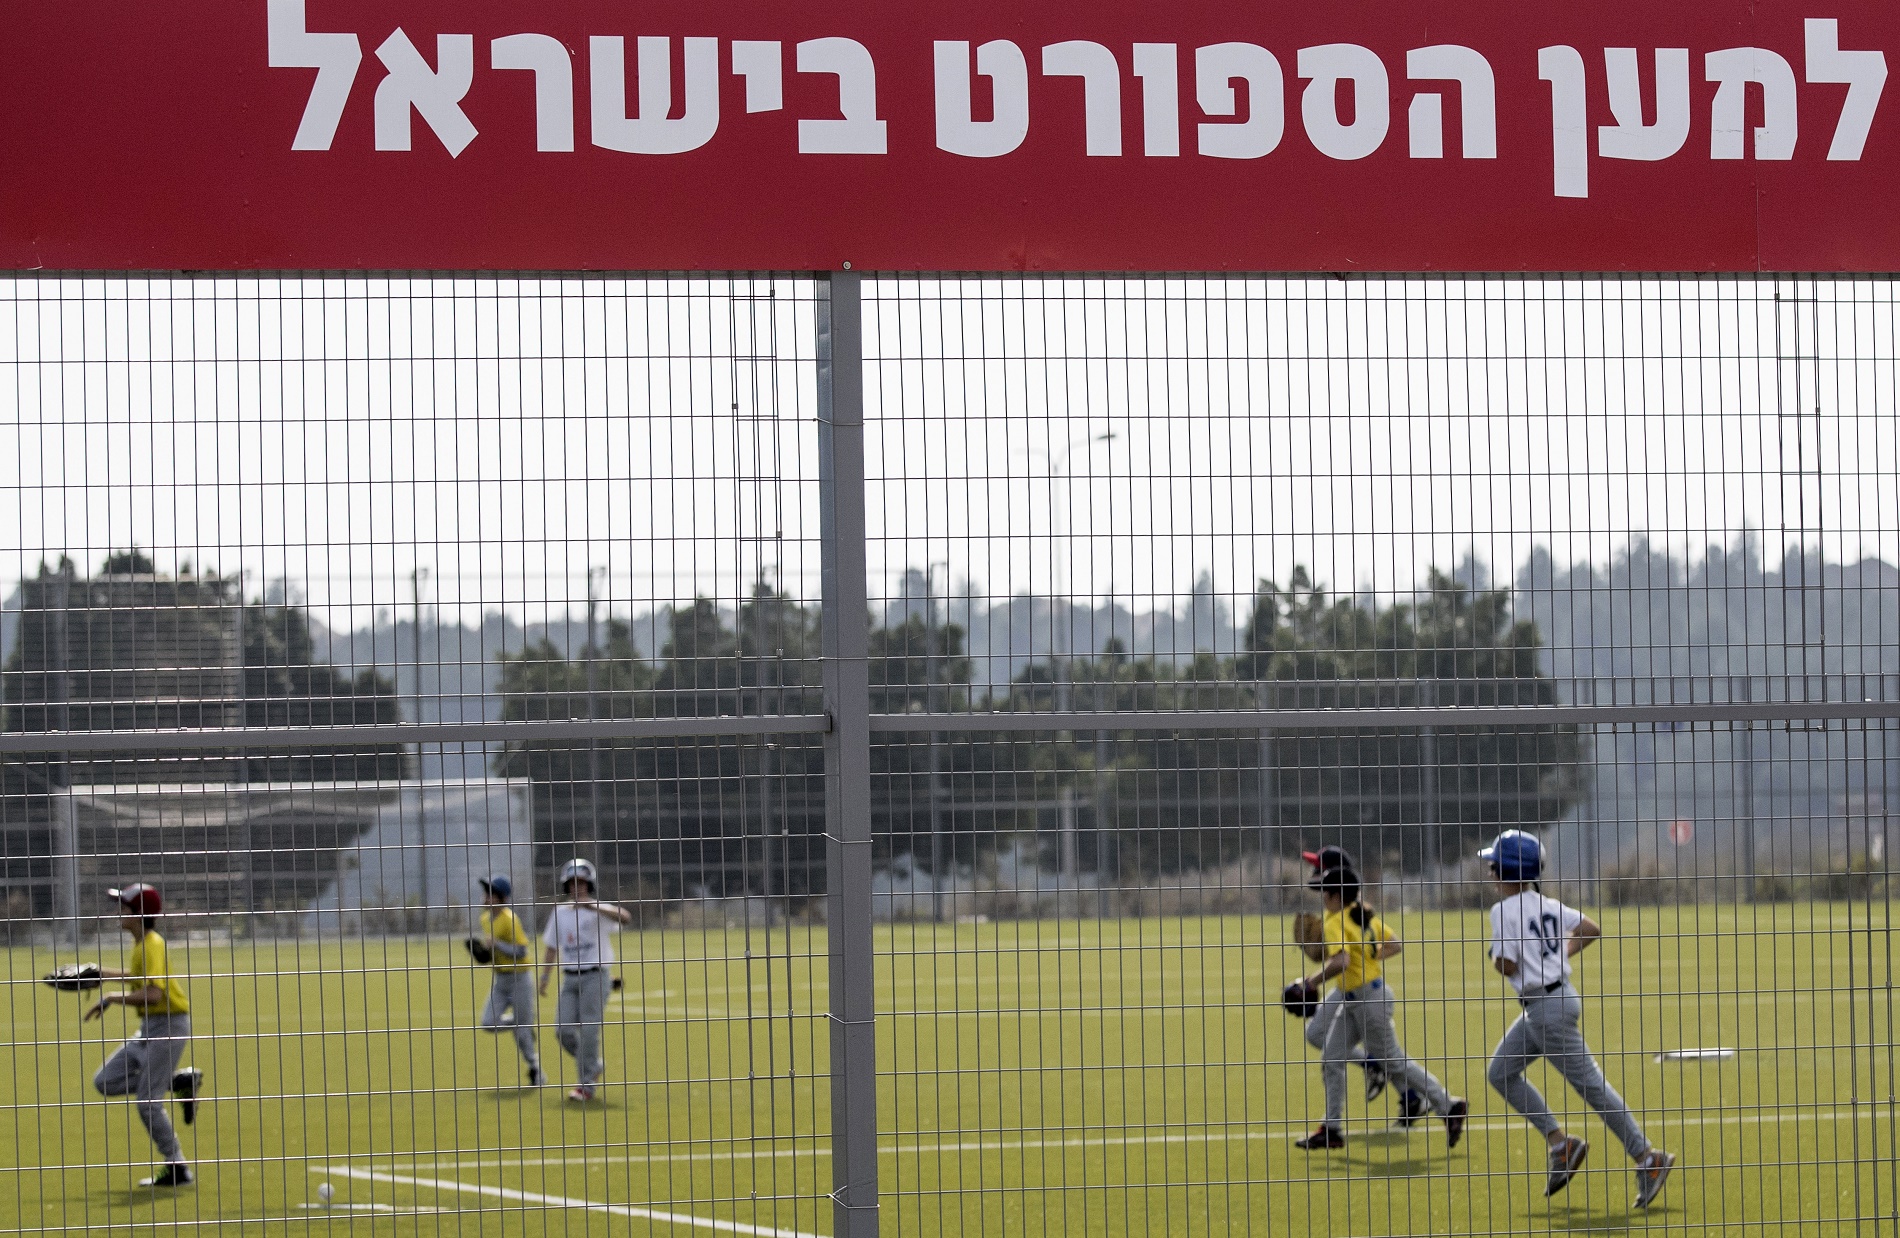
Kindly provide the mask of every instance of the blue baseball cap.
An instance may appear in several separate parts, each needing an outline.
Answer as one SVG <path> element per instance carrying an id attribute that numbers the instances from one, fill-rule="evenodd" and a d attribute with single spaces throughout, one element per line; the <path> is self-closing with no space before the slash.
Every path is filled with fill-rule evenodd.
<path id="1" fill-rule="evenodd" d="M 1543 863 L 1543 850 L 1540 842 L 1534 834 L 1520 830 L 1509 830 L 1498 835 L 1491 845 L 1478 853 L 1479 859 L 1495 868 L 1499 877 L 1506 881 L 1533 881 L 1539 879 Z"/>
<path id="2" fill-rule="evenodd" d="M 512 883 L 508 876 L 501 874 L 496 874 L 491 876 L 480 878 L 477 883 L 497 897 L 505 899 L 511 896 L 512 890 Z"/>

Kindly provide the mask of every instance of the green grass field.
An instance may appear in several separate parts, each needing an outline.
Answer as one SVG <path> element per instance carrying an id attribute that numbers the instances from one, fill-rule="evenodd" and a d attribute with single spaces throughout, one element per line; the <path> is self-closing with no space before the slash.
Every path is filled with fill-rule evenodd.
<path id="1" fill-rule="evenodd" d="M 1404 1002 L 1400 1033 L 1409 1051 L 1473 1104 L 1468 1139 L 1449 1154 L 1436 1120 L 1409 1134 L 1388 1129 L 1392 1101 L 1352 1102 L 1348 1150 L 1314 1156 L 1290 1146 L 1322 1110 L 1317 1058 L 1273 1000 L 1299 966 L 1278 916 L 879 928 L 881 1185 L 887 1234 L 1416 1234 L 1642 1230 L 1893 1234 L 1897 1196 L 1889 908 L 1816 905 L 1634 909 L 1604 913 L 1608 939 L 1580 963 L 1589 1039 L 1649 1132 L 1682 1162 L 1658 1209 L 1632 1214 L 1628 1162 L 1591 1115 L 1568 1116 L 1594 1146 L 1585 1175 L 1553 1204 L 1542 1199 L 1540 1142 L 1484 1085 L 1484 1059 L 1516 1009 L 1481 957 L 1482 913 L 1415 913 L 1392 918 L 1411 945 L 1388 973 Z M 209 1073 L 211 1102 L 184 1138 L 201 1183 L 163 1198 L 130 1185 L 148 1171 L 150 1146 L 126 1102 L 98 1099 L 89 1078 L 129 1026 L 122 1012 L 82 1027 L 80 999 L 31 982 L 55 962 L 48 951 L 7 953 L 5 1120 L 0 1122 L 0 1228 L 7 1232 L 184 1224 L 378 1234 L 607 1232 L 667 1234 L 831 1232 L 824 931 L 797 927 L 766 932 L 630 932 L 619 939 L 625 990 L 609 1009 L 607 1100 L 585 1108 L 564 1104 L 561 1088 L 522 1089 L 511 1041 L 470 1029 L 487 983 L 449 940 L 184 945 L 197 1033 L 190 1059 Z M 1716 1045 L 1740 1050 L 1719 1063 L 1656 1064 L 1656 1051 Z M 550 1028 L 543 1008 L 542 1047 L 557 1081 L 569 1077 Z M 1562 1114 L 1570 1096 L 1541 1065 L 1531 1075 Z"/>

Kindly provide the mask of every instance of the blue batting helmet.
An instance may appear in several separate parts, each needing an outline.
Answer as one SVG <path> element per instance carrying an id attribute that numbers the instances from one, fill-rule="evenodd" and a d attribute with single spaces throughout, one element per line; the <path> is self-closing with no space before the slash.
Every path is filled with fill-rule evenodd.
<path id="1" fill-rule="evenodd" d="M 480 878 L 478 884 L 498 898 L 506 899 L 510 897 L 512 892 L 512 884 L 510 878 L 502 873 L 486 877 Z"/>
<path id="2" fill-rule="evenodd" d="M 1478 858 L 1493 867 L 1501 879 L 1508 881 L 1534 881 L 1539 879 L 1543 864 L 1543 848 L 1535 835 L 1526 831 L 1512 829 L 1499 834 L 1491 845 L 1478 853 Z"/>

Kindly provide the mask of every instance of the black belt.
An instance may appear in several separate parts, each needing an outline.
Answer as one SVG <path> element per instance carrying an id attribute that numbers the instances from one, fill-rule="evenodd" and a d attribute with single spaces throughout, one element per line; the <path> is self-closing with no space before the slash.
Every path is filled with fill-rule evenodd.
<path id="1" fill-rule="evenodd" d="M 1560 992 L 1566 985 L 1568 981 L 1560 980 L 1548 985 L 1522 993 L 1519 997 L 1520 1004 L 1527 1007 L 1532 998 L 1551 995 Z"/>
<path id="2" fill-rule="evenodd" d="M 594 973 L 602 970 L 602 966 L 596 964 L 596 966 L 581 968 L 562 968 L 564 974 L 572 976 L 584 975 Z"/>

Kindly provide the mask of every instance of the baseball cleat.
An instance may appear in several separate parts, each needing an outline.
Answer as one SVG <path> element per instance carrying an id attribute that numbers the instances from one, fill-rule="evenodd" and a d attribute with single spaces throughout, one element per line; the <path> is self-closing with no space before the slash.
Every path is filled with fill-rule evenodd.
<path id="1" fill-rule="evenodd" d="M 1584 1139 L 1568 1135 L 1561 1143 L 1551 1146 L 1548 1153 L 1548 1173 L 1545 1194 L 1546 1198 L 1552 1197 L 1564 1189 L 1579 1171 L 1587 1156 L 1588 1144 Z"/>
<path id="2" fill-rule="evenodd" d="M 594 1098 L 594 1092 L 592 1088 L 587 1086 L 575 1086 L 566 1095 L 566 1099 L 571 1102 L 580 1103 L 591 1102 Z"/>
<path id="3" fill-rule="evenodd" d="M 1309 1151 L 1339 1149 L 1345 1146 L 1343 1134 L 1331 1126 L 1321 1125 L 1312 1134 L 1295 1142 L 1295 1147 Z"/>
<path id="4" fill-rule="evenodd" d="M 171 1093 L 181 1101 L 181 1115 L 185 1125 L 192 1125 L 195 1121 L 198 1095 L 202 1089 L 204 1075 L 202 1069 L 188 1068 L 174 1073 L 171 1084 Z"/>
<path id="5" fill-rule="evenodd" d="M 194 1175 L 187 1164 L 168 1164 L 155 1176 L 139 1180 L 138 1186 L 150 1188 L 167 1188 L 191 1185 L 194 1181 Z"/>
<path id="6" fill-rule="evenodd" d="M 1388 1087 L 1388 1076 L 1380 1063 L 1367 1061 L 1362 1063 L 1365 1087 L 1365 1100 L 1370 1103 L 1376 1100 Z"/>
<path id="7" fill-rule="evenodd" d="M 1676 1162 L 1676 1155 L 1651 1148 L 1639 1161 L 1636 1168 L 1638 1191 L 1634 1205 L 1635 1209 L 1646 1209 L 1660 1193 Z"/>
<path id="8" fill-rule="evenodd" d="M 1445 1115 L 1445 1119 L 1449 1149 L 1455 1148 L 1462 1138 L 1469 1110 L 1468 1102 L 1464 1098 L 1454 1097 Z"/>
<path id="9" fill-rule="evenodd" d="M 545 1078 L 539 1066 L 531 1066 L 528 1071 L 527 1076 L 527 1081 L 530 1086 L 538 1086 L 545 1082 Z"/>
<path id="10" fill-rule="evenodd" d="M 1429 1105 L 1421 1094 L 1414 1090 L 1408 1089 L 1401 1094 L 1396 1125 L 1402 1129 L 1409 1129 L 1417 1125 L 1429 1112 Z"/>

